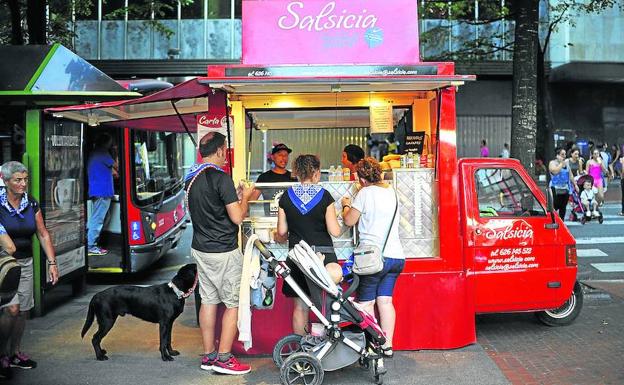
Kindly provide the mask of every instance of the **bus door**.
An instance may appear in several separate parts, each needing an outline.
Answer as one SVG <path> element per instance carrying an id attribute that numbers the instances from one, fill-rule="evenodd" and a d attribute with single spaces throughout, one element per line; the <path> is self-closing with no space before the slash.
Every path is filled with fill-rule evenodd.
<path id="1" fill-rule="evenodd" d="M 89 188 L 88 184 L 90 156 L 97 147 L 97 142 L 104 136 L 110 137 L 112 141 L 109 152 L 115 163 L 112 171 L 113 177 L 113 197 L 97 242 L 98 246 L 108 252 L 103 255 L 88 255 L 88 262 L 89 270 L 93 272 L 117 272 L 125 267 L 124 261 L 126 253 L 123 245 L 127 243 L 122 230 L 122 218 L 125 211 L 125 203 L 122 198 L 124 189 L 122 176 L 123 170 L 121 166 L 123 151 L 123 129 L 112 127 L 101 126 L 86 130 L 86 157 L 87 161 L 86 170 L 87 175 L 85 188 L 87 199 L 87 219 L 92 216 L 94 200 L 89 195 Z"/>

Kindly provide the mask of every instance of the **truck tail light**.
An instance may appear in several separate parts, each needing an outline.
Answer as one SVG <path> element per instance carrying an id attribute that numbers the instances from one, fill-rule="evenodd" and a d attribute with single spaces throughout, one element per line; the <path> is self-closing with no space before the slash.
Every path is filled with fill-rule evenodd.
<path id="1" fill-rule="evenodd" d="M 576 245 L 570 245 L 566 246 L 566 265 L 571 266 L 576 266 L 577 264 L 577 250 Z"/>

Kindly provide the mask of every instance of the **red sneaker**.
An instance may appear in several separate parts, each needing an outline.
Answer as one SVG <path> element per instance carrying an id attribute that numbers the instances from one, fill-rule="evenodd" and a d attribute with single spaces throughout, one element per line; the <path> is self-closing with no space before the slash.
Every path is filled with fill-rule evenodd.
<path id="1" fill-rule="evenodd" d="M 212 368 L 214 372 L 224 374 L 237 375 L 249 373 L 251 368 L 250 365 L 242 364 L 232 355 L 227 361 L 223 362 L 219 360 L 215 361 Z"/>
<path id="2" fill-rule="evenodd" d="M 209 371 L 213 369 L 214 365 L 217 360 L 216 358 L 214 359 L 210 359 L 207 354 L 205 354 L 202 356 L 200 368 L 203 370 Z"/>

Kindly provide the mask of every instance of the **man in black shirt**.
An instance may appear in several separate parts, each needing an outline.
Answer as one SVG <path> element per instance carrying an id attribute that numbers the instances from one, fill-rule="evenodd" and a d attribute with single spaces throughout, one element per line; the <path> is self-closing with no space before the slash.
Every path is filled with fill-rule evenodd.
<path id="1" fill-rule="evenodd" d="M 204 351 L 200 368 L 206 370 L 211 370 L 224 374 L 244 374 L 250 372 L 250 366 L 240 363 L 231 353 L 231 348 L 237 332 L 238 299 L 242 270 L 242 256 L 238 243 L 239 226 L 246 215 L 248 208 L 248 201 L 254 189 L 241 185 L 237 194 L 232 178 L 221 169 L 225 163 L 227 150 L 224 136 L 217 132 L 210 132 L 201 139 L 199 149 L 202 159 L 202 164 L 194 166 L 187 178 L 188 207 L 193 225 L 193 235 L 191 253 L 197 262 L 201 300 L 199 319 Z M 221 323 L 221 332 L 218 351 L 215 344 L 215 325 L 217 313 L 217 305 L 222 302 L 226 308 Z M 238 194 L 242 197 L 239 203 Z"/>
<path id="2" fill-rule="evenodd" d="M 282 143 L 273 146 L 271 158 L 273 163 L 273 167 L 259 176 L 256 182 L 259 183 L 273 183 L 296 182 L 296 179 L 292 177 L 291 172 L 286 168 L 289 160 L 289 154 L 293 151 Z M 264 188 L 263 190 L 255 189 L 254 193 L 252 196 L 251 200 L 257 200 L 261 194 L 265 200 L 270 200 L 274 203 L 269 204 L 265 204 L 265 215 L 277 215 L 277 202 L 279 199 L 278 195 L 279 195 L 286 189 L 282 188 Z"/>

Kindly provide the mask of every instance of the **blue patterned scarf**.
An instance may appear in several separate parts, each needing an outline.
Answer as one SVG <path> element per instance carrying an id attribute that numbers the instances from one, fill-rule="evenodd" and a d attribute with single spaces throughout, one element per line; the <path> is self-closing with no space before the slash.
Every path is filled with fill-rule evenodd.
<path id="1" fill-rule="evenodd" d="M 290 198 L 294 205 L 302 215 L 306 215 L 310 211 L 321 201 L 325 190 L 322 186 L 315 184 L 296 184 L 296 185 L 289 187 L 287 191 Z"/>
<path id="2" fill-rule="evenodd" d="M 0 205 L 7 209 L 11 216 L 19 216 L 21 219 L 25 217 L 21 214 L 30 204 L 26 191 L 22 196 L 19 207 L 16 209 L 12 207 L 8 201 L 7 193 L 6 188 L 0 188 Z"/>
<path id="3" fill-rule="evenodd" d="M 199 173 L 208 167 L 214 168 L 220 171 L 225 172 L 223 169 L 216 165 L 211 163 L 194 163 L 189 170 L 189 172 L 185 175 L 184 180 L 185 183 L 191 180 Z"/>

